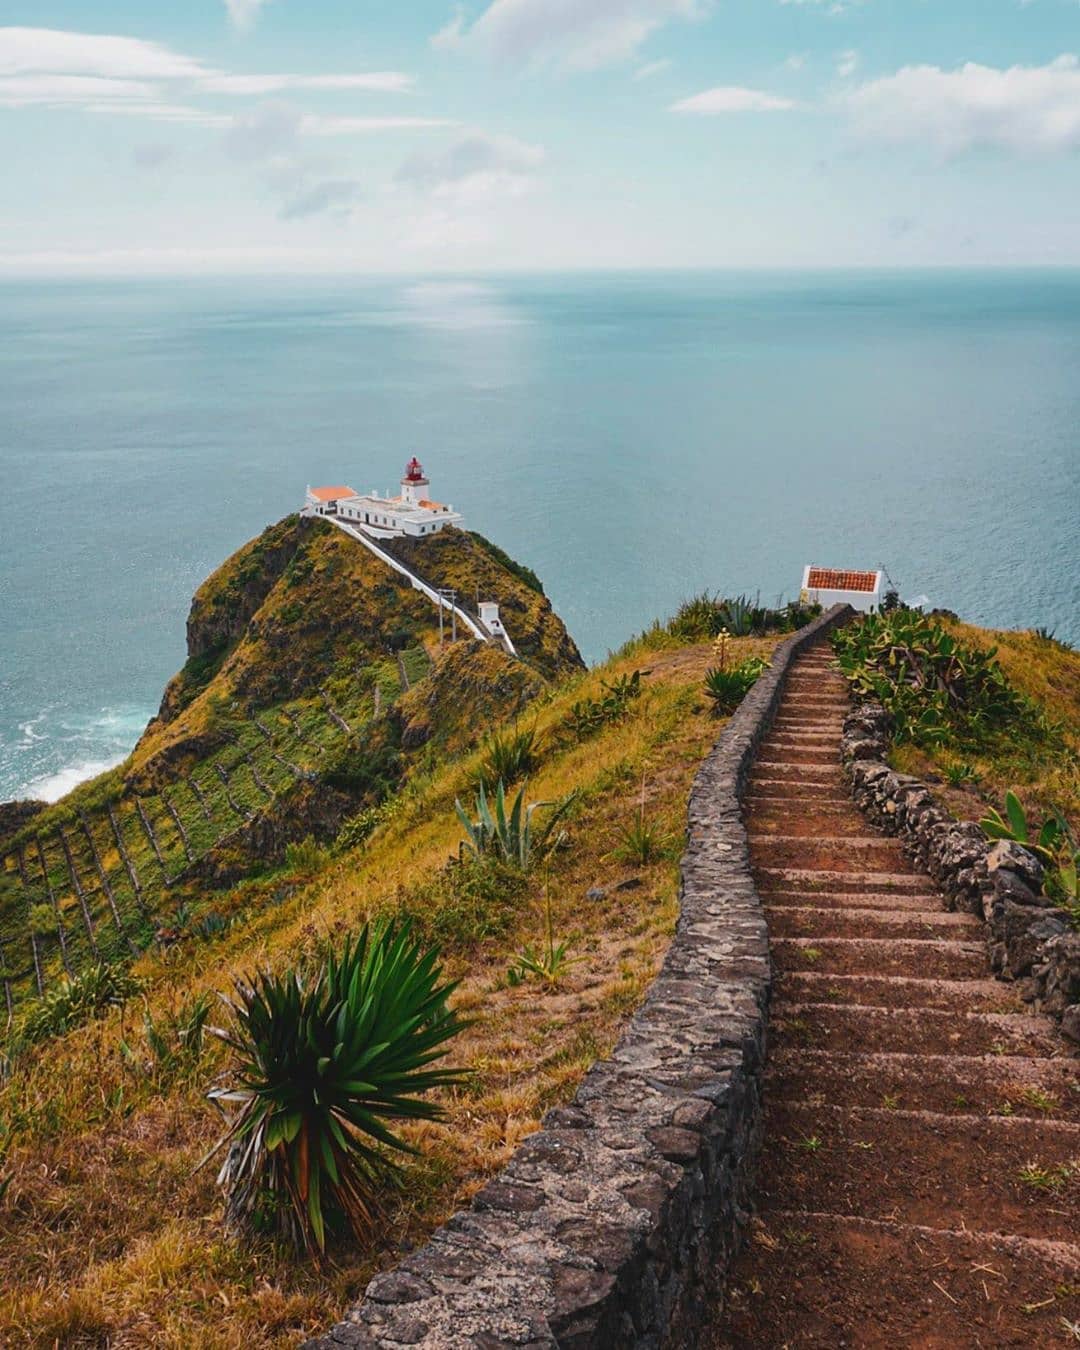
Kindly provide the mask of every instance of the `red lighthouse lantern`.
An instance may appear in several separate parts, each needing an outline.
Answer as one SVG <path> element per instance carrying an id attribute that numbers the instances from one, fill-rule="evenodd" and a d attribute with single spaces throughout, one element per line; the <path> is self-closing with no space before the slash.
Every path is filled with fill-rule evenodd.
<path id="1" fill-rule="evenodd" d="M 419 460 L 414 456 L 408 461 L 403 482 L 410 483 L 425 483 L 428 481 L 424 475 L 422 466 Z"/>

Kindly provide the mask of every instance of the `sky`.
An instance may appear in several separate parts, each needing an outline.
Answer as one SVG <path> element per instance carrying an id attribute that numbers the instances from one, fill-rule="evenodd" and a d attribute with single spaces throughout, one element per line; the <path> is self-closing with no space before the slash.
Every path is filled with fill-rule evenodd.
<path id="1" fill-rule="evenodd" d="M 475 272 L 589 268 L 1006 266 L 1080 263 L 1080 0 L 461 0 L 0 0 L 0 275 L 292 272 Z"/>

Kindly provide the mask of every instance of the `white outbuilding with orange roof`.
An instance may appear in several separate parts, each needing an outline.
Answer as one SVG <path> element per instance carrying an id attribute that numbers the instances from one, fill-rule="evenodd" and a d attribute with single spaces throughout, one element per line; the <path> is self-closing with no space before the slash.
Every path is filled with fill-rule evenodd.
<path id="1" fill-rule="evenodd" d="M 800 599 L 805 603 L 818 603 L 827 608 L 839 603 L 847 603 L 857 610 L 867 612 L 881 604 L 885 583 L 884 571 L 865 571 L 828 568 L 808 564 L 804 570 Z"/>

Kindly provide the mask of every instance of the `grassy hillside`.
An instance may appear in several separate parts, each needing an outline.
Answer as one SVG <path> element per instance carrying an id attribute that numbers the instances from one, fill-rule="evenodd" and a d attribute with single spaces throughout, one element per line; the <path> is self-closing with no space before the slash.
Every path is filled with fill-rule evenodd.
<path id="1" fill-rule="evenodd" d="M 1041 819 L 1055 806 L 1080 828 L 1080 652 L 1032 631 L 985 630 L 951 620 L 945 625 L 957 639 L 983 649 L 997 648 L 997 658 L 1011 685 L 1030 701 L 1033 716 L 1023 720 L 1014 735 L 988 738 L 984 744 L 965 749 L 948 747 L 938 749 L 903 746 L 894 751 L 897 767 L 935 779 L 941 796 L 960 818 L 978 818 L 988 804 L 1000 807 L 1006 791 L 1014 790 L 1027 806 L 1032 817 Z M 954 780 L 967 769 L 973 775 L 958 783 Z"/>
<path id="2" fill-rule="evenodd" d="M 1034 631 L 986 631 L 946 618 L 902 612 L 872 618 L 838 632 L 833 639 L 842 665 L 859 694 L 882 700 L 892 716 L 895 737 L 891 755 L 893 766 L 933 784 L 938 798 L 960 820 L 984 821 L 994 812 L 1005 813 L 1007 793 L 1016 796 L 1008 835 L 1024 842 L 1038 838 L 1046 820 L 1055 828 L 1047 843 L 1045 892 L 1080 924 L 1080 896 L 1076 870 L 1080 862 L 1080 654 L 1064 643 Z"/>
<path id="3" fill-rule="evenodd" d="M 282 860 L 289 845 L 309 836 L 331 841 L 349 816 L 374 805 L 430 758 L 423 748 L 437 718 L 440 744 L 473 744 L 491 719 L 514 714 L 558 677 L 582 668 L 576 648 L 547 601 L 472 536 L 451 530 L 415 546 L 416 564 L 439 585 L 460 584 L 475 572 L 482 595 L 502 602 L 508 630 L 528 655 L 525 663 L 473 642 L 440 651 L 436 611 L 425 598 L 361 546 L 328 524 L 291 516 L 240 549 L 198 589 L 187 623 L 189 659 L 165 691 L 160 711 L 126 762 L 25 821 L 16 816 L 0 846 L 0 1012 L 17 1029 L 33 1001 L 94 964 L 131 960 L 156 940 L 172 941 L 222 917 L 213 889 L 257 874 Z"/>
<path id="4" fill-rule="evenodd" d="M 345 826 L 333 847 L 295 846 L 281 864 L 229 885 L 203 881 L 189 893 L 205 919 L 132 965 L 142 990 L 111 1011 L 16 1058 L 0 1090 L 1 1248 L 5 1253 L 0 1339 L 5 1344 L 289 1345 L 338 1315 L 378 1263 L 431 1230 L 500 1166 L 549 1105 L 567 1099 L 590 1063 L 608 1050 L 658 968 L 676 917 L 677 860 L 690 781 L 719 727 L 701 691 L 710 645 L 676 640 L 658 629 L 599 670 L 547 684 L 539 672 L 463 643 L 399 699 L 403 727 L 427 727 L 411 771 L 380 808 Z M 453 1060 L 471 1070 L 467 1086 L 444 1092 L 447 1119 L 408 1131 L 422 1152 L 408 1164 L 406 1189 L 387 1198 L 386 1222 L 367 1246 L 338 1252 L 333 1266 L 299 1261 L 268 1242 L 244 1245 L 225 1235 L 212 1170 L 192 1171 L 221 1128 L 204 1095 L 225 1063 L 218 1043 L 191 1033 L 209 997 L 258 967 L 304 967 L 368 917 L 408 915 L 425 938 L 440 944 L 458 988 L 454 1006 L 475 1021 L 453 1046 Z M 470 801 L 490 749 L 468 733 L 500 721 L 505 730 L 535 730 L 529 799 L 555 799 L 576 790 L 567 843 L 544 869 L 526 876 L 445 866 L 463 837 L 454 798 Z M 320 699 L 284 704 L 270 729 L 283 755 L 313 765 L 343 737 Z M 196 799 L 172 784 L 144 808 L 169 871 L 184 851 L 166 806 L 211 828 Z M 558 941 L 567 941 L 572 962 L 553 983 L 508 981 L 507 970 L 526 945 L 543 946 L 547 914 Z M 620 714 L 582 732 L 582 701 L 605 697 L 604 683 L 642 671 L 641 692 Z M 655 827 L 657 850 L 646 862 L 626 849 L 626 831 L 641 820 Z M 238 806 L 256 802 L 252 768 L 226 769 Z M 347 701 L 334 686 L 338 713 L 359 722 L 372 688 Z M 126 802 L 114 812 L 135 851 L 139 811 Z M 734 641 L 731 654 L 767 653 L 775 638 Z M 63 847 L 46 849 L 46 871 L 60 885 Z M 91 863 L 71 824 L 63 829 L 88 878 Z M 77 904 L 62 911 L 73 944 L 79 938 Z M 231 810 L 221 781 L 210 816 Z M 203 764 L 194 776 L 210 793 L 215 775 Z M 136 856 L 149 870 L 154 852 L 147 844 Z M 93 931 L 109 931 L 99 909 Z"/>

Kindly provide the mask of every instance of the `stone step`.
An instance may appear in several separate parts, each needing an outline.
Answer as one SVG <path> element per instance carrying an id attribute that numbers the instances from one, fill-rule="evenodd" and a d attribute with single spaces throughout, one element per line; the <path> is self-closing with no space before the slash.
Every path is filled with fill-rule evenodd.
<path id="1" fill-rule="evenodd" d="M 1027 1350 L 1070 1343 L 1062 1325 L 1080 1319 L 1080 1295 L 1076 1292 L 1080 1248 L 938 1225 L 918 1225 L 791 1209 L 774 1211 L 752 1226 L 749 1261 L 729 1294 L 723 1315 L 703 1340 L 707 1350 L 795 1350 L 839 1350 L 843 1347 L 891 1348 Z"/>
<path id="2" fill-rule="evenodd" d="M 845 786 L 839 763 L 832 765 L 802 765 L 789 761 L 780 762 L 756 760 L 755 781 L 763 779 L 796 781 L 802 783 L 819 783 L 831 786 Z"/>
<path id="3" fill-rule="evenodd" d="M 809 694 L 799 691 L 786 693 L 779 709 L 787 716 L 800 715 L 808 713 L 844 716 L 853 709 L 849 699 L 843 696 L 836 697 L 817 694 Z"/>
<path id="4" fill-rule="evenodd" d="M 818 744 L 797 742 L 789 737 L 781 738 L 769 736 L 762 740 L 756 759 L 756 763 L 840 764 L 839 746 L 832 740 Z"/>
<path id="5" fill-rule="evenodd" d="M 776 778 L 765 769 L 759 769 L 752 776 L 747 788 L 748 795 L 754 792 L 771 792 L 792 800 L 843 802 L 853 805 L 849 787 L 842 778 L 826 779 L 824 783 L 820 778 L 813 783 L 801 778 Z"/>
<path id="6" fill-rule="evenodd" d="M 832 748 L 838 752 L 838 733 L 832 728 L 809 728 L 804 725 L 793 727 L 779 727 L 773 724 L 762 743 L 771 741 L 789 743 L 795 746 L 824 746 Z"/>
<path id="7" fill-rule="evenodd" d="M 831 811 L 827 806 L 817 806 L 812 809 L 793 808 L 789 802 L 780 806 L 759 804 L 754 811 L 751 824 L 756 836 L 798 837 L 813 840 L 819 838 L 825 829 L 830 837 L 842 836 L 858 839 L 865 835 L 866 821 L 854 812 L 850 802 L 833 803 Z"/>
<path id="8" fill-rule="evenodd" d="M 964 913 L 928 909 L 896 913 L 877 907 L 774 906 L 766 902 L 765 908 L 770 934 L 776 937 L 879 937 L 918 938 L 938 936 L 961 937 L 976 940 L 983 936 L 984 926 L 980 920 Z"/>
<path id="9" fill-rule="evenodd" d="M 1052 1054 L 1059 1043 L 1046 1020 L 1025 1013 L 983 1013 L 915 1007 L 874 1007 L 825 1003 L 805 1004 L 785 1002 L 771 1017 L 771 1032 L 777 1040 L 816 1049 L 867 1053 L 910 1052 L 937 1055 L 956 1053 L 970 1056 L 999 1054 L 1044 1058 Z"/>
<path id="10" fill-rule="evenodd" d="M 766 1132 L 782 1143 L 771 1166 L 760 1178 L 761 1211 L 798 1209 L 812 1193 L 815 1207 L 837 1213 L 959 1230 L 970 1225 L 984 1231 L 1069 1242 L 1076 1240 L 1080 1174 L 1070 1171 L 1080 1154 L 1080 1126 L 1069 1122 L 827 1105 L 770 1100 L 766 1106 Z"/>
<path id="11" fill-rule="evenodd" d="M 752 785 L 744 799 L 744 806 L 747 812 L 763 807 L 783 806 L 790 809 L 794 802 L 799 810 L 806 810 L 808 804 L 831 810 L 850 807 L 850 799 L 842 789 L 820 785 L 816 791 L 792 783 L 782 784 L 764 784 L 765 790 L 759 790 L 758 785 Z M 783 788 L 791 788 L 791 792 L 784 792 Z"/>
<path id="12" fill-rule="evenodd" d="M 991 978 L 959 980 L 933 979 L 915 977 L 856 975 L 839 975 L 808 970 L 796 971 L 780 972 L 775 979 L 771 1007 L 779 1011 L 788 1003 L 824 1003 L 858 1005 L 885 1008 L 923 1008 L 974 1012 L 1025 1013 L 1029 1009 L 1009 985 Z"/>
<path id="13" fill-rule="evenodd" d="M 767 906 L 779 908 L 788 906 L 803 907 L 811 903 L 814 908 L 841 909 L 845 908 L 866 909 L 875 909 L 900 913 L 907 911 L 916 912 L 934 912 L 934 906 L 941 906 L 944 902 L 940 895 L 933 894 L 873 892 L 782 891 L 761 891 Z"/>
<path id="14" fill-rule="evenodd" d="M 784 970 L 816 970 L 820 972 L 955 979 L 984 976 L 986 971 L 985 945 L 941 940 L 841 938 L 776 938 L 771 941 L 770 947 L 774 963 Z"/>
<path id="15" fill-rule="evenodd" d="M 839 1107 L 873 1104 L 885 1108 L 923 1109 L 948 1114 L 1008 1114 L 1025 1117 L 1071 1120 L 1080 1124 L 1080 1063 L 1071 1055 L 1050 1058 L 1001 1056 L 924 1055 L 907 1052 L 874 1053 L 823 1050 L 789 1043 L 771 1047 L 766 1075 L 766 1093 L 779 1099 L 823 1101 Z"/>
<path id="16" fill-rule="evenodd" d="M 880 836 L 824 836 L 774 835 L 751 833 L 749 839 L 752 857 L 756 866 L 776 866 L 799 867 L 809 870 L 839 870 L 850 864 L 869 870 L 883 870 L 903 864 L 904 859 L 900 844 L 896 840 Z"/>
<path id="17" fill-rule="evenodd" d="M 837 746 L 843 729 L 843 719 L 840 715 L 826 719 L 816 719 L 805 717 L 791 717 L 778 715 L 770 729 L 778 733 L 798 736 L 831 737 Z"/>
<path id="18" fill-rule="evenodd" d="M 926 876 L 913 871 L 899 872 L 891 869 L 883 871 L 862 870 L 858 871 L 763 867 L 755 868 L 755 876 L 762 893 L 770 889 L 785 890 L 825 891 L 833 893 L 924 893 L 929 882 Z"/>

